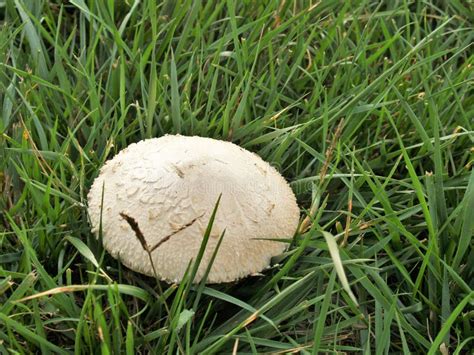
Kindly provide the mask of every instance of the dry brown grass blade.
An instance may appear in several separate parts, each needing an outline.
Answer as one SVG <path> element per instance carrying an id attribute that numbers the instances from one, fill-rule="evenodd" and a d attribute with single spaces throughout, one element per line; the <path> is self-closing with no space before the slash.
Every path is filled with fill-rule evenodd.
<path id="1" fill-rule="evenodd" d="M 140 229 L 138 225 L 138 222 L 132 217 L 128 215 L 121 211 L 120 215 L 129 225 L 134 232 L 142 247 L 145 251 L 149 251 L 149 248 L 144 236 Z"/>

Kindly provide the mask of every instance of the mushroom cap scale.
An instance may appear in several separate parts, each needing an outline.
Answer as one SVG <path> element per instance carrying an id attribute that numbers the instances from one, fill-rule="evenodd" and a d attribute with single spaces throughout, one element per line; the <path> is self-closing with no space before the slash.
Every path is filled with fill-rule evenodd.
<path id="1" fill-rule="evenodd" d="M 296 230 L 299 220 L 299 211 L 294 194 L 284 178 L 271 166 L 256 155 L 232 143 L 208 138 L 168 135 L 160 138 L 148 139 L 132 144 L 120 152 L 102 167 L 88 194 L 89 213 L 92 230 L 97 236 L 101 224 L 104 247 L 115 258 L 134 271 L 153 276 L 153 270 L 147 254 L 132 228 L 122 215 L 129 216 L 135 220 L 150 250 L 157 274 L 161 279 L 171 282 L 180 282 L 190 261 L 196 258 L 210 217 L 219 195 L 221 198 L 208 242 L 194 281 L 199 282 L 203 277 L 221 235 L 225 229 L 225 234 L 206 281 L 210 283 L 229 282 L 261 271 L 269 265 L 271 257 L 280 254 L 285 250 L 287 243 L 274 240 L 291 238 Z"/>

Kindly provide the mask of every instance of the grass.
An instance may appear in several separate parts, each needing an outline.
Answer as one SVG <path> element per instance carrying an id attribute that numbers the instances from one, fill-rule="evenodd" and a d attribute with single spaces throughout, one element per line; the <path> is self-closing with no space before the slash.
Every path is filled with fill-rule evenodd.
<path id="1" fill-rule="evenodd" d="M 249 1 L 194 1 L 0 0 L 0 353 L 238 353 L 428 353 L 468 353 L 474 342 L 474 246 L 474 176 L 473 5 L 465 1 Z M 205 136 L 232 141 L 273 163 L 290 182 L 299 200 L 306 229 L 295 237 L 288 250 L 265 275 L 223 285 L 168 285 L 129 271 L 104 252 L 89 230 L 86 209 L 86 193 L 102 164 L 131 142 L 168 133 Z"/>

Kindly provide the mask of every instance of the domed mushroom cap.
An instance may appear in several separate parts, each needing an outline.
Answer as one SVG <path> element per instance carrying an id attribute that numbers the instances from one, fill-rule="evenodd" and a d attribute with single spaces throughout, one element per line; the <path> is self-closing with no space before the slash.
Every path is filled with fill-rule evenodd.
<path id="1" fill-rule="evenodd" d="M 208 243 L 194 282 L 201 280 L 212 256 L 221 234 L 225 229 L 225 234 L 207 279 L 208 283 L 229 282 L 261 271 L 269 265 L 271 257 L 280 254 L 285 250 L 287 243 L 268 239 L 287 239 L 292 237 L 298 225 L 299 211 L 294 194 L 282 176 L 272 167 L 256 155 L 232 143 L 207 138 L 168 135 L 160 138 L 144 140 L 128 146 L 102 167 L 89 192 L 89 214 L 93 232 L 98 235 L 100 222 L 102 225 L 103 244 L 108 252 L 132 270 L 153 276 L 153 270 L 147 254 L 131 227 L 121 215 L 129 216 L 136 221 L 150 250 L 157 274 L 161 279 L 173 282 L 180 282 L 191 259 L 195 260 L 211 215 L 220 194 L 221 198 Z"/>

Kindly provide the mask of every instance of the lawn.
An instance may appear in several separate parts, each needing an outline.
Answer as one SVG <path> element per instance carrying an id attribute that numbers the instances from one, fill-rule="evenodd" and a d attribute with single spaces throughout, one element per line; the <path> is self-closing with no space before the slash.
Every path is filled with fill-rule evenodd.
<path id="1" fill-rule="evenodd" d="M 53 0 L 0 0 L 0 353 L 128 353 L 351 353 L 378 354 L 395 353 L 464 354 L 474 347 L 474 117 L 474 6 L 467 0 L 394 1 L 261 1 Z M 217 285 L 167 284 L 129 270 L 106 253 L 89 229 L 86 195 L 102 164 L 132 142 L 173 133 L 202 136 L 231 141 L 253 152 L 274 165 L 289 182 L 301 208 L 301 227 L 284 254 L 275 258 L 270 269 L 237 282 Z"/>

